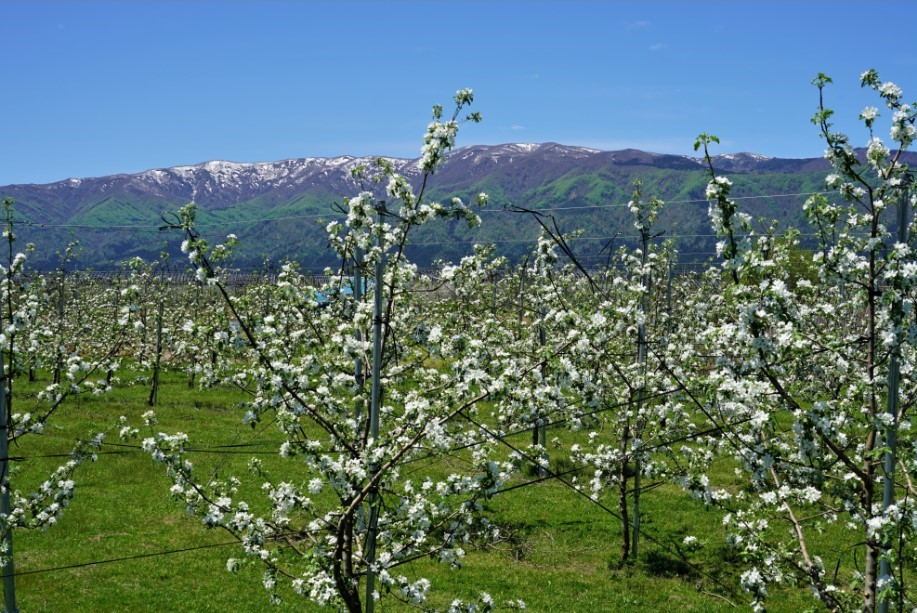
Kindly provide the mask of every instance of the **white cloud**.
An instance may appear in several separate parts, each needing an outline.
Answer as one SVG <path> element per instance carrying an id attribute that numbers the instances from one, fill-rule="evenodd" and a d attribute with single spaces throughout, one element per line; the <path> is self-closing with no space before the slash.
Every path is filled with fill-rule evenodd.
<path id="1" fill-rule="evenodd" d="M 637 20 L 628 23 L 627 26 L 628 29 L 640 29 L 648 27 L 651 23 L 647 20 Z"/>
<path id="2" fill-rule="evenodd" d="M 524 125 L 514 124 L 510 126 L 510 129 L 514 131 L 520 131 L 528 129 Z"/>
<path id="3" fill-rule="evenodd" d="M 668 47 L 665 43 L 656 43 L 650 46 L 649 49 L 651 51 L 657 51 L 665 49 Z"/>

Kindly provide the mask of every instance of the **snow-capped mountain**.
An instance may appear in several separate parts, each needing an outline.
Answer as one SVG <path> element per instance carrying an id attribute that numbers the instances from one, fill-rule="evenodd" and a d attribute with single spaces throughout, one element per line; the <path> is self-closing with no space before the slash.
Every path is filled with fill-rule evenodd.
<path id="1" fill-rule="evenodd" d="M 71 228 L 69 235 L 94 231 L 93 237 L 75 236 L 83 242 L 87 260 L 113 262 L 126 254 L 158 252 L 159 247 L 142 246 L 134 227 L 154 228 L 162 215 L 194 200 L 199 205 L 202 217 L 224 225 L 239 224 L 232 230 L 242 238 L 261 234 L 270 237 L 270 243 L 251 255 L 252 262 L 266 255 L 276 258 L 320 251 L 325 241 L 315 217 L 335 215 L 332 205 L 361 190 L 350 172 L 359 165 L 372 167 L 375 157 L 342 156 L 333 158 L 303 158 L 261 163 L 217 161 L 94 178 L 74 178 L 43 185 L 29 184 L 0 186 L 0 196 L 14 199 L 17 219 L 46 227 L 40 232 L 33 224 L 27 239 L 39 243 L 39 252 L 52 253 L 64 242 L 64 230 L 52 232 L 58 225 Z M 568 211 L 581 210 L 580 219 L 566 213 L 571 225 L 594 226 L 598 219 L 582 220 L 582 215 L 595 214 L 607 205 L 627 203 L 634 179 L 642 179 L 644 194 L 677 201 L 702 200 L 707 166 L 700 157 L 651 153 L 632 149 L 608 151 L 550 143 L 514 144 L 469 146 L 452 151 L 428 183 L 427 197 L 438 198 L 460 197 L 470 202 L 479 190 L 489 193 L 492 210 L 511 204 L 543 209 L 561 206 Z M 823 159 L 778 159 L 750 153 L 722 154 L 712 160 L 717 173 L 733 176 L 738 194 L 798 193 L 821 189 L 828 166 Z M 521 226 L 518 217 L 490 215 L 480 231 L 482 239 L 522 244 L 531 232 Z M 706 223 L 705 205 L 689 209 L 681 205 L 662 216 L 685 232 L 692 227 L 700 234 Z M 756 212 L 766 216 L 799 218 L 799 202 L 785 200 L 758 202 Z M 418 159 L 387 158 L 396 170 L 418 185 L 421 177 Z M 450 226 L 447 236 L 428 252 L 430 258 L 451 254 L 449 241 L 471 236 Z M 630 227 L 628 219 L 610 221 L 606 212 L 602 230 L 610 235 Z M 301 222 L 258 226 L 254 221 L 274 218 L 297 219 Z"/>
<path id="2" fill-rule="evenodd" d="M 42 185 L 23 184 L 0 187 L 0 193 L 17 201 L 24 216 L 35 222 L 63 223 L 85 212 L 87 207 L 108 200 L 142 203 L 156 213 L 193 200 L 205 209 L 221 209 L 256 200 L 266 210 L 295 199 L 305 193 L 341 198 L 355 193 L 351 170 L 360 165 L 371 166 L 376 157 L 341 156 L 332 158 L 301 158 L 262 163 L 243 163 L 217 160 L 194 165 L 155 169 L 135 174 L 122 174 L 93 178 L 70 179 Z M 636 150 L 608 151 L 545 143 L 463 147 L 449 154 L 437 175 L 450 184 L 463 180 L 473 180 L 495 171 L 504 176 L 517 170 L 527 175 L 535 170 L 544 179 L 577 169 L 587 172 L 613 166 L 644 166 L 674 170 L 705 169 L 701 158 L 650 153 Z M 776 162 L 782 172 L 792 172 L 795 165 L 802 171 L 825 166 L 821 160 L 778 160 L 757 154 L 740 153 L 716 156 L 713 161 L 719 172 L 767 171 Z M 397 171 L 415 180 L 420 174 L 418 159 L 387 158 Z"/>

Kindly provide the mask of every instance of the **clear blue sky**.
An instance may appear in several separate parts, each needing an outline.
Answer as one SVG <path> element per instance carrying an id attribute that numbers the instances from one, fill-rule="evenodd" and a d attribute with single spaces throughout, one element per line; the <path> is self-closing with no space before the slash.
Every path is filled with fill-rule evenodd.
<path id="1" fill-rule="evenodd" d="M 457 88 L 472 87 L 485 123 L 466 127 L 459 136 L 459 145 L 549 141 L 607 149 L 634 147 L 657 152 L 690 153 L 695 135 L 706 130 L 724 140 L 719 152 L 747 151 L 782 157 L 820 157 L 823 146 L 809 121 L 818 99 L 809 81 L 819 70 L 835 78 L 827 99 L 858 144 L 867 139 L 854 120 L 875 98 L 859 88 L 858 75 L 871 66 L 904 89 L 906 99 L 917 100 L 917 2 L 769 1 L 527 2 L 523 1 L 303 2 L 184 1 L 60 2 L 0 0 L 0 184 L 54 181 L 222 159 L 242 162 L 269 161 L 294 157 L 379 154 L 416 158 L 432 104 L 447 103 Z"/>

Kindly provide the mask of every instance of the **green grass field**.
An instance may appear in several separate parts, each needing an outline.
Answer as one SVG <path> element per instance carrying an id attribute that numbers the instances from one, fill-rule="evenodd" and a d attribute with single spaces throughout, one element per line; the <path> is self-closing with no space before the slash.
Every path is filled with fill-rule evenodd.
<path id="1" fill-rule="evenodd" d="M 559 482 L 550 480 L 498 495 L 486 503 L 492 520 L 502 526 L 505 540 L 469 550 L 463 569 L 456 570 L 425 560 L 398 570 L 410 577 L 427 576 L 432 582 L 431 603 L 445 609 L 453 598 L 471 598 L 485 590 L 497 600 L 524 599 L 530 611 L 629 612 L 643 606 L 651 610 L 714 612 L 741 609 L 749 600 L 738 587 L 739 565 L 730 561 L 718 514 L 709 510 L 666 483 L 644 493 L 643 537 L 638 564 L 620 566 L 620 524 L 616 518 Z M 233 575 L 225 570 L 227 558 L 241 555 L 230 534 L 205 528 L 167 495 L 171 484 L 163 469 L 142 452 L 106 444 L 97 462 L 83 467 L 77 475 L 76 496 L 58 524 L 43 532 L 16 532 L 14 542 L 18 604 L 24 612 L 128 611 L 136 613 L 172 611 L 203 612 L 311 611 L 321 609 L 291 593 L 281 606 L 271 606 L 254 567 Z M 271 455 L 281 435 L 269 427 L 260 432 L 242 424 L 241 393 L 228 389 L 188 390 L 186 376 L 178 373 L 165 375 L 157 410 L 162 432 L 187 431 L 195 448 L 264 443 L 228 453 L 193 453 L 197 471 L 246 474 L 246 464 L 255 452 L 268 467 L 287 470 L 288 479 L 295 480 L 296 463 Z M 146 410 L 147 385 L 120 385 L 110 395 L 70 400 L 50 422 L 45 435 L 28 437 L 20 447 L 11 447 L 11 457 L 18 457 L 12 477 L 14 489 L 31 490 L 64 458 L 37 457 L 69 452 L 74 438 L 115 425 L 120 414 L 137 421 Z M 806 589 L 789 587 L 771 596 L 770 612 L 821 610 Z M 14 402 L 16 411 L 29 410 L 37 386 L 16 382 Z M 682 544 L 686 535 L 696 535 L 702 547 L 688 553 Z M 393 599 L 385 599 L 379 611 L 408 610 Z M 562 448 L 569 433 L 559 430 L 548 434 L 560 437 Z M 106 440 L 117 443 L 117 427 Z M 518 482 L 533 478 L 523 473 Z"/>

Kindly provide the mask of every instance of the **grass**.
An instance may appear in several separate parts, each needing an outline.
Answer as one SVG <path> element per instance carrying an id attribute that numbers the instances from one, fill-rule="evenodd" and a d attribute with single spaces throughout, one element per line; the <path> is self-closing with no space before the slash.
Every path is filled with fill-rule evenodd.
<path id="1" fill-rule="evenodd" d="M 621 566 L 619 520 L 557 481 L 548 481 L 496 496 L 485 504 L 490 519 L 502 527 L 502 541 L 470 547 L 463 569 L 455 571 L 426 559 L 398 570 L 410 578 L 426 576 L 433 582 L 432 603 L 444 609 L 453 598 L 472 599 L 485 590 L 497 600 L 524 599 L 530 611 L 628 612 L 637 607 L 714 613 L 734 610 L 748 600 L 738 587 L 739 566 L 728 561 L 719 515 L 690 500 L 675 486 L 665 484 L 643 495 L 643 525 L 650 538 L 643 537 L 639 562 Z M 168 496 L 169 480 L 146 454 L 106 445 L 107 453 L 78 472 L 76 497 L 57 525 L 43 532 L 15 532 L 17 599 L 21 611 L 130 611 L 134 613 L 173 611 L 311 611 L 320 609 L 290 593 L 281 606 L 271 606 L 254 567 L 233 576 L 225 570 L 226 559 L 241 554 L 228 533 L 206 529 Z M 261 433 L 241 424 L 240 394 L 232 389 L 189 390 L 183 373 L 165 374 L 156 411 L 163 431 L 188 431 L 196 448 L 250 442 L 266 444 L 251 449 L 261 453 L 275 448 L 280 436 L 269 427 Z M 14 488 L 31 490 L 64 459 L 35 456 L 68 452 L 75 438 L 116 423 L 121 414 L 137 420 L 146 409 L 147 386 L 122 386 L 105 396 L 66 403 L 42 437 L 32 437 L 10 453 L 30 458 L 16 464 Z M 250 454 L 198 454 L 193 457 L 199 472 L 216 468 L 244 475 Z M 818 607 L 804 588 L 787 587 L 774 593 L 768 610 L 792 612 Z M 16 383 L 16 411 L 26 411 L 37 386 Z M 269 468 L 297 468 L 273 455 L 259 455 Z M 681 544 L 686 535 L 695 535 L 703 546 L 696 552 L 687 552 Z M 408 610 L 392 599 L 382 601 L 381 611 Z M 556 431 L 563 445 L 569 433 Z"/>

